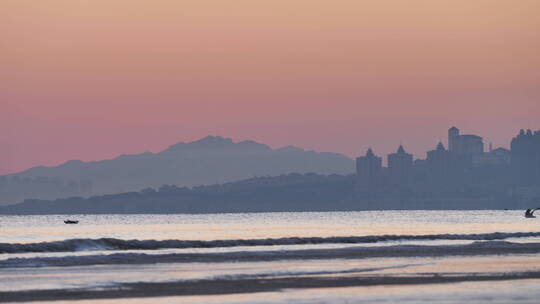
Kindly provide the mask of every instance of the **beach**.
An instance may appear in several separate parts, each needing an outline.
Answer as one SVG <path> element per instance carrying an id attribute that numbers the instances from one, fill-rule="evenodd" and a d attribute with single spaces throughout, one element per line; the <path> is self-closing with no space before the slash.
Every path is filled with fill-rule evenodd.
<path id="1" fill-rule="evenodd" d="M 524 219 L 521 211 L 494 211 L 398 211 L 189 215 L 70 215 L 81 222 L 77 225 L 66 225 L 60 222 L 66 216 L 2 216 L 2 231 L 0 235 L 0 302 L 46 302 L 79 301 L 83 303 L 140 303 L 150 299 L 154 303 L 312 303 L 426 302 L 459 303 L 463 301 L 513 303 L 533 303 L 540 293 L 536 287 L 540 280 L 540 235 L 536 219 Z"/>

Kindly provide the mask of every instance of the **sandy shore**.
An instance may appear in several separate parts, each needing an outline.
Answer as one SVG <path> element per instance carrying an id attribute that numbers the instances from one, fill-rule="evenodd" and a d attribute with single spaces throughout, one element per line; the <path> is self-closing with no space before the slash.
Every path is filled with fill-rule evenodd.
<path id="1" fill-rule="evenodd" d="M 275 292 L 285 289 L 306 289 L 373 286 L 391 286 L 399 285 L 410 286 L 430 284 L 493 281 L 510 281 L 530 279 L 540 279 L 540 272 L 536 264 L 518 268 L 513 267 L 508 261 L 501 268 L 485 267 L 490 263 L 502 262 L 503 256 L 510 257 L 517 254 L 522 256 L 518 262 L 525 265 L 524 255 L 529 255 L 526 259 L 534 258 L 540 251 L 540 243 L 513 243 L 501 241 L 490 241 L 461 245 L 448 245 L 430 246 L 408 245 L 322 249 L 283 251 L 204 253 L 151 255 L 134 253 L 53 258 L 28 259 L 31 264 L 39 260 L 41 264 L 25 266 L 37 269 L 43 267 L 109 265 L 138 265 L 162 263 L 207 263 L 211 264 L 223 262 L 265 262 L 334 259 L 338 263 L 343 263 L 343 259 L 353 259 L 367 261 L 371 258 L 434 258 L 445 257 L 444 262 L 453 256 L 459 261 L 468 256 L 478 258 L 491 256 L 493 260 L 482 264 L 478 261 L 469 261 L 477 269 L 464 266 L 458 271 L 452 263 L 445 268 L 440 264 L 430 266 L 432 270 L 407 268 L 411 266 L 420 267 L 425 264 L 404 264 L 379 267 L 348 270 L 338 270 L 334 273 L 321 272 L 310 274 L 277 273 L 267 276 L 263 275 L 218 277 L 177 281 L 143 282 L 145 278 L 141 277 L 139 282 L 122 283 L 98 288 L 58 288 L 38 290 L 5 291 L 0 293 L 0 302 L 16 302 L 97 299 L 111 299 L 177 296 L 193 296 L 255 293 L 260 292 Z M 10 260 L 1 262 L 0 266 L 18 271 L 25 271 L 23 259 L 14 259 L 10 268 Z M 375 270 L 380 273 L 364 273 Z M 394 269 L 405 267 L 398 271 Z"/>
<path id="2" fill-rule="evenodd" d="M 298 289 L 344 287 L 390 285 L 408 285 L 473 282 L 533 279 L 540 279 L 540 272 L 520 272 L 516 273 L 494 273 L 438 274 L 402 276 L 365 276 L 289 277 L 241 279 L 226 279 L 157 283 L 131 283 L 116 285 L 110 288 L 92 289 L 61 289 L 37 291 L 5 292 L 0 292 L 0 302 L 18 302 L 91 299 L 104 299 L 146 297 L 201 295 L 216 295 L 278 291 L 284 289 Z"/>

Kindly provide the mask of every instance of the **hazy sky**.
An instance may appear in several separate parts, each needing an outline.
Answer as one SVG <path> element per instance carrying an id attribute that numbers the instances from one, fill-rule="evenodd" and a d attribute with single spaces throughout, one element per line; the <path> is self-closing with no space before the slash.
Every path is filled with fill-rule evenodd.
<path id="1" fill-rule="evenodd" d="M 377 154 L 387 154 L 401 143 L 417 157 L 425 157 L 425 151 L 446 137 L 446 129 L 454 124 L 467 133 L 477 133 L 496 146 L 506 146 L 520 127 L 540 129 L 540 1 L 536 0 L 369 0 L 244 1 L 172 0 L 63 0 L 1 0 L 0 5 L 0 173 L 13 172 L 37 165 L 55 165 L 70 159 L 94 160 L 113 157 L 119 154 L 158 151 L 178 141 L 190 141 L 209 134 L 230 137 L 236 140 L 253 139 L 275 147 L 292 144 L 309 149 L 340 152 L 352 156 L 363 154 L 370 145 Z"/>

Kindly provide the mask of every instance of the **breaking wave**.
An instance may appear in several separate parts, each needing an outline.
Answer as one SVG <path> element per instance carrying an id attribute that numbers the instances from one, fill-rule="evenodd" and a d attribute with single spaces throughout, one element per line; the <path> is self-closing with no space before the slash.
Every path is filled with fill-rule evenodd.
<path id="1" fill-rule="evenodd" d="M 247 251 L 203 253 L 170 253 L 160 254 L 134 253 L 130 252 L 124 253 L 98 254 L 93 255 L 50 257 L 9 258 L 0 262 L 0 268 L 39 267 L 46 267 L 53 266 L 57 267 L 72 266 L 139 264 L 172 263 L 205 263 L 236 262 L 243 261 L 247 262 L 310 259 L 351 259 L 385 257 L 426 257 L 492 255 L 523 254 L 538 254 L 540 250 L 540 243 L 513 243 L 505 241 L 476 241 L 470 244 L 454 245 L 404 245 L 361 247 L 357 246 L 344 248 L 322 249 L 285 250 L 275 251 Z"/>
<path id="2" fill-rule="evenodd" d="M 125 240 L 113 238 L 87 239 L 70 239 L 61 241 L 32 243 L 0 243 L 0 253 L 23 253 L 92 251 L 115 250 L 146 250 L 200 248 L 219 248 L 245 246 L 301 245 L 316 244 L 356 244 L 375 243 L 389 241 L 426 240 L 469 240 L 480 241 L 501 240 L 509 238 L 540 237 L 540 232 L 520 232 L 506 233 L 499 232 L 495 233 L 475 234 L 444 234 L 422 235 L 384 235 L 337 237 L 299 237 L 256 239 L 212 240 Z"/>

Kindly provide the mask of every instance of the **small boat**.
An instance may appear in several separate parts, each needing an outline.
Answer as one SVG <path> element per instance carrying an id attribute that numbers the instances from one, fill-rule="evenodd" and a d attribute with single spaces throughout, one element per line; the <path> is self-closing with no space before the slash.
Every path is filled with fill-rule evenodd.
<path id="1" fill-rule="evenodd" d="M 64 223 L 67 224 L 77 224 L 80 222 L 77 220 L 65 220 Z"/>

